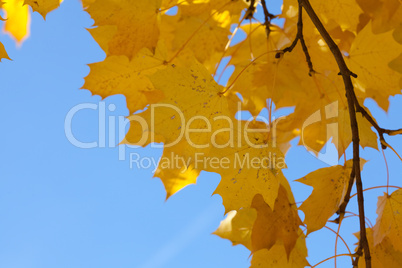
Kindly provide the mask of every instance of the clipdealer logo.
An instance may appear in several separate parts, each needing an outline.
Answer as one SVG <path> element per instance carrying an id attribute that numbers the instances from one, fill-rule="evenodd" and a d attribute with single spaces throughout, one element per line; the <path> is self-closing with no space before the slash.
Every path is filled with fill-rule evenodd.
<path id="1" fill-rule="evenodd" d="M 198 115 L 186 120 L 179 108 L 169 104 L 156 104 L 148 106 L 151 115 L 150 126 L 144 118 L 136 114 L 130 115 L 128 118 L 122 115 L 107 115 L 116 110 L 116 105 L 110 104 L 106 107 L 105 101 L 98 104 L 92 103 L 84 103 L 76 105 L 68 111 L 65 118 L 64 127 L 66 137 L 71 144 L 81 149 L 100 148 L 113 148 L 118 146 L 118 160 L 126 161 L 126 148 L 137 148 L 149 141 L 149 134 L 152 148 L 167 148 L 175 145 L 184 139 L 191 146 L 197 149 L 202 149 L 210 146 L 221 148 L 238 146 L 239 149 L 242 144 L 237 144 L 231 139 L 225 144 L 219 144 L 213 139 L 217 136 L 212 132 L 211 119 Z M 181 168 L 182 172 L 186 172 L 190 162 L 198 164 L 201 169 L 205 169 L 206 162 L 211 167 L 224 168 L 230 165 L 247 166 L 253 168 L 261 167 L 272 168 L 272 165 L 281 165 L 285 166 L 284 161 L 274 161 L 280 156 L 272 155 L 260 162 L 255 159 L 251 159 L 245 156 L 241 159 L 236 157 L 230 161 L 222 157 L 219 161 L 213 157 L 203 158 L 199 153 L 192 158 L 182 159 L 176 155 L 169 157 L 160 157 L 156 159 L 151 159 L 131 152 L 129 156 L 130 168 L 151 168 L 155 170 L 159 165 L 171 168 L 173 163 L 179 163 L 174 168 Z M 244 140 L 249 147 L 259 149 L 270 146 L 276 147 L 276 126 L 285 116 L 272 121 L 271 126 L 266 118 L 261 116 L 250 117 L 245 122 L 240 113 L 237 114 L 241 116 L 234 122 L 227 116 L 219 115 L 212 119 L 214 121 L 218 120 L 225 121 L 229 127 L 223 130 L 229 132 L 234 130 L 233 125 L 244 123 L 244 132 L 230 133 L 230 137 L 237 135 L 244 135 L 242 140 L 238 137 L 237 141 Z M 144 130 L 148 129 L 152 130 L 155 123 L 155 111 L 161 107 L 171 109 L 181 126 L 179 134 L 175 140 L 167 144 L 159 144 L 154 142 L 154 135 L 152 131 L 146 132 L 134 145 L 126 144 L 118 144 L 115 140 L 121 141 L 125 138 L 127 129 L 131 122 L 135 121 Z M 338 139 L 338 123 L 334 121 L 338 116 L 338 102 L 336 101 L 315 112 L 306 119 L 302 126 L 301 133 L 301 142 L 308 151 L 322 161 L 330 165 L 338 164 L 338 155 L 336 150 L 330 150 L 327 143 L 321 152 L 317 152 L 306 144 L 304 134 L 306 129 L 313 124 L 321 122 L 327 122 L 327 138 Z M 97 112 L 98 122 L 98 135 L 97 140 L 89 142 L 83 142 L 74 135 L 72 130 L 74 122 L 83 110 L 90 110 Z M 250 141 L 248 135 L 254 132 L 271 132 L 272 139 L 269 144 L 257 145 Z M 190 133 L 210 133 L 211 140 L 204 144 L 196 144 L 191 140 Z M 267 127 L 263 129 L 254 129 L 249 126 L 254 120 L 263 121 Z M 191 124 L 198 120 L 206 127 L 201 129 L 191 128 Z M 241 102 L 237 110 L 241 112 Z M 243 163 L 244 159 L 252 163 Z M 214 132 L 222 132 L 223 128 Z"/>

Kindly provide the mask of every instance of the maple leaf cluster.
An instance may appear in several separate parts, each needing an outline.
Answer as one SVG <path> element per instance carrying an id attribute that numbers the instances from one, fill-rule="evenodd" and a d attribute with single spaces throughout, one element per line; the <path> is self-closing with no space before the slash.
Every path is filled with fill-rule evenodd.
<path id="1" fill-rule="evenodd" d="M 221 195 L 227 216 L 214 234 L 245 246 L 253 253 L 250 267 L 302 267 L 310 265 L 307 261 L 306 235 L 323 228 L 329 219 L 338 211 L 347 196 L 353 164 L 351 159 L 340 165 L 317 170 L 298 180 L 314 188 L 313 193 L 297 208 L 289 183 L 281 171 L 286 167 L 283 160 L 294 137 L 300 137 L 300 143 L 317 154 L 330 139 L 341 158 L 352 141 L 348 103 L 336 59 L 309 17 L 303 16 L 297 0 L 284 0 L 282 8 L 283 27 L 270 23 L 273 17 L 266 8 L 265 1 L 219 0 L 83 0 L 83 6 L 94 21 L 94 27 L 88 30 L 107 55 L 104 61 L 90 64 L 90 72 L 82 87 L 103 98 L 118 94 L 125 95 L 130 115 L 130 128 L 122 143 L 143 146 L 156 143 L 165 143 L 162 157 L 176 156 L 186 160 L 184 165 L 170 165 L 161 161 L 154 175 L 162 180 L 168 197 L 190 184 L 194 184 L 201 170 L 220 173 L 222 179 L 214 193 Z M 363 103 L 366 98 L 373 98 L 381 108 L 388 111 L 389 97 L 400 93 L 402 85 L 402 6 L 399 0 L 344 0 L 328 1 L 310 0 L 311 5 L 340 50 L 347 65 L 355 74 L 353 80 L 356 102 Z M 371 250 L 373 267 L 402 267 L 402 246 L 401 189 L 379 198 L 376 225 L 366 231 Z M 24 1 L 14 0 L 0 2 L 7 15 L 6 29 L 20 42 L 27 34 L 28 9 L 24 2 L 44 16 L 59 5 L 59 0 Z M 372 129 L 373 123 L 363 113 L 356 113 L 361 146 L 378 149 L 377 133 Z M 337 117 L 337 124 L 330 128 L 324 119 L 305 126 L 312 114 L 324 109 L 327 117 Z M 274 120 L 270 117 L 274 109 L 294 106 L 294 112 L 285 117 Z M 226 85 L 219 84 L 219 79 L 229 67 L 235 68 Z M 265 22 L 259 22 L 253 17 L 258 5 L 263 5 Z M 239 111 L 249 111 L 253 117 L 251 121 L 239 118 Z M 266 121 L 256 120 L 263 109 L 267 109 L 270 116 Z M 247 36 L 235 44 L 231 44 L 239 32 Z M 0 59 L 9 57 L 0 43 Z M 303 222 L 299 217 L 299 209 L 306 215 Z M 365 267 L 364 258 L 359 258 L 359 267 Z M 178 11 L 171 15 L 173 7 Z"/>

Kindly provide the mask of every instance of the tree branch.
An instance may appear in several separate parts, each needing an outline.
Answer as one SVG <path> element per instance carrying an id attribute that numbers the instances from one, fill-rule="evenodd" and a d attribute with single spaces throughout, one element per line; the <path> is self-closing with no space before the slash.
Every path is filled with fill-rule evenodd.
<path id="1" fill-rule="evenodd" d="M 371 256 L 366 234 L 364 208 L 364 200 L 362 183 L 360 166 L 359 147 L 359 132 L 356 114 L 353 85 L 351 79 L 352 72 L 348 68 L 343 58 L 342 53 L 321 22 L 308 0 L 299 0 L 299 2 L 306 11 L 315 26 L 333 54 L 341 73 L 344 82 L 349 111 L 349 115 L 351 124 L 353 148 L 353 168 L 356 178 L 356 185 L 358 198 L 360 229 L 360 239 L 359 248 L 363 249 L 365 257 L 366 268 L 371 268 Z M 358 252 L 361 256 L 361 252 Z"/>
<path id="2" fill-rule="evenodd" d="M 402 129 L 392 130 L 381 128 L 378 124 L 373 118 L 366 110 L 363 106 L 360 105 L 354 92 L 353 96 L 356 108 L 356 111 L 361 113 L 363 117 L 367 119 L 370 123 L 376 130 L 378 132 L 380 141 L 381 143 L 382 149 L 386 149 L 388 147 L 388 143 L 385 141 L 384 134 L 387 134 L 391 136 L 395 135 L 402 134 Z"/>
<path id="3" fill-rule="evenodd" d="M 333 221 L 338 224 L 342 221 L 342 220 L 344 217 L 344 213 L 345 215 L 346 208 L 349 202 L 350 198 L 351 191 L 355 180 L 355 173 L 354 166 L 352 166 L 352 170 L 350 176 L 348 187 L 344 200 L 340 206 L 338 212 L 337 210 L 337 215 L 338 213 L 339 217 Z"/>
<path id="4" fill-rule="evenodd" d="M 271 31 L 270 27 L 271 25 L 271 21 L 275 16 L 269 12 L 267 6 L 266 7 L 266 2 L 265 0 L 261 0 L 261 4 L 263 9 L 264 15 L 264 20 L 265 18 L 264 25 L 266 30 L 266 34 L 268 38 L 269 36 Z"/>
<path id="5" fill-rule="evenodd" d="M 252 19 L 254 13 L 256 8 L 255 7 L 255 0 L 246 0 L 246 2 L 250 2 L 250 6 L 249 7 L 246 11 L 245 15 L 245 19 Z"/>
<path id="6" fill-rule="evenodd" d="M 308 65 L 309 69 L 309 76 L 312 76 L 313 73 L 315 73 L 309 52 L 304 40 L 303 31 L 302 10 L 301 2 L 299 2 L 298 15 L 297 29 L 297 33 L 295 38 L 291 45 L 287 47 L 280 52 L 278 52 L 275 56 L 275 58 L 280 58 L 282 54 L 286 53 L 287 52 L 291 52 L 297 44 L 298 41 L 300 40 L 301 45 L 306 58 L 306 61 Z"/>

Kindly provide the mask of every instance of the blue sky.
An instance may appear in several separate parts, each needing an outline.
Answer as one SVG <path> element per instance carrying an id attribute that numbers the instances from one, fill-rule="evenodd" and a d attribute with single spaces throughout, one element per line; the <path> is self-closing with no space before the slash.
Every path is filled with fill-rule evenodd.
<path id="1" fill-rule="evenodd" d="M 114 141 L 110 142 L 108 133 L 104 148 L 81 149 L 74 146 L 66 138 L 64 126 L 66 116 L 73 107 L 82 104 L 92 104 L 96 109 L 80 110 L 72 119 L 72 133 L 78 140 L 88 142 L 99 141 L 98 129 L 99 107 L 113 105 L 117 108 L 105 111 L 106 118 L 116 118 L 128 115 L 124 97 L 114 96 L 107 98 L 102 105 L 100 96 L 92 96 L 89 91 L 80 89 L 89 70 L 86 64 L 102 60 L 105 55 L 86 30 L 93 22 L 77 0 L 66 0 L 59 9 L 49 14 L 46 21 L 37 13 L 32 14 L 31 36 L 19 48 L 6 34 L 0 34 L 0 40 L 5 46 L 13 61 L 4 60 L 0 65 L 0 118 L 2 124 L 0 162 L 0 267 L 14 268 L 95 267 L 130 267 L 149 268 L 172 267 L 249 267 L 249 252 L 241 246 L 232 247 L 230 242 L 211 234 L 218 226 L 223 217 L 224 210 L 221 198 L 212 194 L 220 179 L 219 174 L 202 173 L 196 185 L 192 185 L 181 191 L 165 202 L 165 191 L 159 179 L 152 179 L 152 169 L 130 168 L 129 161 L 119 160 L 118 137 L 116 128 Z M 294 147 L 288 152 L 286 176 L 292 181 L 325 164 L 316 159 L 301 147 Z M 370 162 L 363 171 L 365 188 L 386 183 L 386 172 L 382 154 L 369 149 L 363 153 Z M 308 240 L 312 265 L 334 253 L 334 235 L 324 231 L 320 234 L 313 233 Z M 373 102 L 367 101 L 367 105 L 374 109 L 374 114 L 384 127 L 399 128 L 402 124 L 400 120 L 402 97 L 391 98 L 391 108 L 388 115 L 378 110 Z M 401 173 L 401 163 L 391 151 L 387 149 L 386 154 L 390 168 L 391 184 L 398 184 Z M 382 194 L 383 189 L 368 192 L 366 205 L 371 211 L 367 214 L 374 223 L 377 196 Z M 292 182 L 297 200 L 303 200 L 310 194 L 311 188 Z M 135 152 L 145 156 L 158 158 L 162 151 L 148 148 L 128 149 L 125 153 Z M 342 229 L 346 233 L 357 232 L 357 218 L 346 222 Z M 394 137 L 388 139 L 397 151 L 402 151 L 400 138 Z M 339 268 L 343 262 L 349 265 L 349 258 L 339 258 Z M 357 211 L 354 198 L 348 210 Z M 332 260 L 318 267 L 333 267 Z M 349 234 L 345 238 L 352 243 L 357 241 Z M 344 247 L 340 246 L 338 253 L 345 253 Z M 325 233 L 331 241 L 322 238 Z"/>

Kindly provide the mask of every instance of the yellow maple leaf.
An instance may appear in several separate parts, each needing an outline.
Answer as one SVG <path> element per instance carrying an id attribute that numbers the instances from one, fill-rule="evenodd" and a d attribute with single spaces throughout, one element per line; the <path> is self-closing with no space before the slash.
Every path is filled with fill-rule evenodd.
<path id="1" fill-rule="evenodd" d="M 116 32 L 108 43 L 109 45 L 107 55 L 125 55 L 130 59 L 138 53 L 143 48 L 147 48 L 152 51 L 155 49 L 159 36 L 159 30 L 158 21 L 159 13 L 158 11 L 161 5 L 161 0 L 143 1 L 136 1 L 124 0 L 120 1 L 104 0 L 89 1 L 85 0 L 83 2 L 86 10 L 94 20 L 96 26 L 113 25 L 117 26 Z"/>
<path id="2" fill-rule="evenodd" d="M 372 20 L 372 29 L 375 34 L 382 33 L 399 26 L 402 22 L 402 3 L 398 0 L 383 0 L 379 1 L 373 0 L 358 0 L 356 1 L 363 10 Z"/>
<path id="3" fill-rule="evenodd" d="M 237 211 L 233 210 L 228 212 L 226 217 L 220 224 L 218 229 L 213 233 L 221 237 L 232 241 L 233 245 L 242 244 L 251 251 L 252 249 L 252 242 L 251 237 L 252 231 L 255 221 L 257 217 L 257 212 L 255 208 L 247 207 L 243 207 Z M 282 190 L 286 191 L 288 200 L 291 204 L 295 203 L 288 181 L 282 176 L 280 181 Z M 261 209 L 259 212 L 261 217 L 264 212 Z M 277 241 L 278 243 L 282 243 L 281 247 L 283 248 L 283 241 Z"/>
<path id="4" fill-rule="evenodd" d="M 312 172 L 300 179 L 296 180 L 297 181 L 310 186 L 314 187 L 312 194 L 304 201 L 300 207 L 300 210 L 304 211 L 305 217 L 304 222 L 307 226 L 307 234 L 311 233 L 324 227 L 329 218 L 338 210 L 340 205 L 343 201 L 348 187 L 353 160 L 348 160 L 344 166 L 339 165 L 325 168 L 322 168 Z"/>
<path id="5" fill-rule="evenodd" d="M 187 154 L 183 153 L 187 151 L 186 147 L 188 146 L 186 142 L 181 142 L 175 146 L 169 147 L 164 148 L 163 153 L 158 166 L 154 174 L 154 177 L 159 177 L 163 184 L 167 193 L 166 198 L 167 199 L 174 194 L 185 187 L 191 184 L 195 184 L 200 171 L 195 168 L 193 164 L 188 162 L 191 156 L 185 155 Z"/>
<path id="6" fill-rule="evenodd" d="M 362 12 L 359 6 L 355 1 L 343 0 L 336 0 L 329 2 L 325 2 L 318 0 L 311 0 L 310 2 L 315 11 L 319 14 L 321 19 L 328 24 L 332 22 L 340 25 L 343 30 L 345 29 L 355 31 L 357 26 L 359 22 L 359 16 Z"/>
<path id="7" fill-rule="evenodd" d="M 252 207 L 257 210 L 257 217 L 254 224 L 251 235 L 252 243 L 252 251 L 255 252 L 263 248 L 270 249 L 275 245 L 277 241 L 282 241 L 288 258 L 295 246 L 296 242 L 300 236 L 299 227 L 302 223 L 298 215 L 296 206 L 289 201 L 286 189 L 281 185 L 278 190 L 277 198 L 273 209 L 264 201 L 263 197 L 259 194 L 255 196 L 252 202 Z"/>
<path id="8" fill-rule="evenodd" d="M 318 74 L 308 75 L 307 64 L 302 67 L 294 68 L 294 62 L 304 62 L 305 58 L 301 48 L 297 47 L 290 53 L 286 53 L 279 62 L 269 61 L 256 68 L 252 66 L 248 67 L 250 74 L 247 70 L 243 72 L 244 79 L 238 78 L 233 89 L 245 95 L 245 99 L 253 104 L 247 104 L 249 109 L 256 107 L 256 113 L 264 105 L 263 101 L 268 98 L 272 98 L 277 108 L 295 106 L 295 112 L 286 118 L 288 130 L 282 129 L 282 134 L 291 133 L 298 129 L 301 136 L 299 144 L 306 146 L 317 154 L 331 137 L 340 157 L 352 141 L 349 114 L 342 81 L 339 76 L 335 63 L 326 47 L 319 47 L 313 43 L 310 48 L 311 55 L 314 61 Z M 377 148 L 377 136 L 371 129 L 371 124 L 358 113 L 357 118 L 362 133 L 361 138 L 361 146 Z M 309 105 L 302 105 L 307 98 Z M 254 85 L 250 89 L 247 85 Z M 238 82 L 239 87 L 235 86 Z"/>
<path id="9" fill-rule="evenodd" d="M 389 102 L 388 97 L 401 93 L 401 89 L 399 85 L 401 74 L 390 68 L 388 63 L 400 55 L 402 46 L 393 39 L 392 32 L 388 32 L 376 35 L 371 32 L 371 24 L 367 24 L 364 29 L 360 31 L 353 43 L 349 56 L 347 58 L 348 65 L 351 70 L 359 76 L 353 80 L 356 88 L 356 95 L 363 97 L 369 97 L 374 99 L 383 110 L 388 111 Z"/>
<path id="10" fill-rule="evenodd" d="M 222 220 L 217 230 L 213 234 L 217 235 L 222 238 L 232 241 L 232 244 L 235 245 L 241 244 L 250 250 L 252 250 L 251 243 L 251 235 L 253 226 L 255 221 L 257 217 L 257 211 L 253 208 L 243 208 L 235 212 L 235 210 L 228 212 L 226 218 Z"/>
<path id="11" fill-rule="evenodd" d="M 247 34 L 247 38 L 234 46 L 230 46 L 225 54 L 231 56 L 229 63 L 235 65 L 235 66 L 239 64 L 242 65 L 246 62 L 254 59 L 258 57 L 271 51 L 272 53 L 271 55 L 267 54 L 267 56 L 262 58 L 264 60 L 273 59 L 274 51 L 279 49 L 290 42 L 289 38 L 285 35 L 284 35 L 282 30 L 278 27 L 274 25 L 272 27 L 272 31 L 268 38 L 265 27 L 258 23 L 248 23 L 240 26 L 239 30 Z"/>
<path id="12" fill-rule="evenodd" d="M 160 38 L 164 39 L 166 42 L 172 57 L 179 55 L 183 58 L 187 58 L 191 62 L 192 58 L 194 57 L 203 64 L 210 72 L 214 72 L 217 63 L 220 59 L 226 47 L 230 33 L 230 26 L 232 22 L 240 16 L 241 12 L 247 5 L 242 1 L 238 0 L 234 1 L 230 0 L 219 0 L 211 1 L 208 0 L 204 1 L 181 1 L 179 5 L 178 14 L 174 16 L 162 16 L 160 25 L 161 33 Z"/>
<path id="13" fill-rule="evenodd" d="M 213 194 L 218 194 L 222 197 L 224 206 L 226 212 L 250 206 L 255 195 L 260 194 L 268 205 L 273 207 L 278 193 L 278 189 L 281 181 L 285 179 L 281 171 L 282 168 L 286 168 L 283 155 L 279 148 L 273 146 L 271 138 L 267 133 L 257 132 L 267 130 L 267 125 L 262 126 L 254 124 L 249 127 L 255 132 L 244 133 L 244 127 L 240 132 L 241 134 L 235 140 L 234 145 L 238 144 L 239 138 L 241 146 L 237 146 L 223 150 L 215 149 L 210 153 L 220 158 L 226 158 L 230 164 L 229 168 L 208 171 L 220 172 L 222 179 Z M 235 130 L 234 133 L 240 133 Z"/>
<path id="14" fill-rule="evenodd" d="M 213 130 L 221 128 L 222 120 L 215 120 L 214 118 L 227 115 L 229 114 L 225 97 L 219 93 L 223 90 L 214 80 L 208 71 L 200 63 L 194 62 L 190 67 L 188 67 L 172 64 L 150 76 L 150 79 L 155 89 L 162 91 L 164 95 L 163 99 L 142 113 L 134 115 L 128 119 L 139 116 L 147 122 L 145 129 L 141 129 L 130 127 L 126 137 L 126 142 L 135 144 L 145 135 L 143 146 L 153 142 L 164 142 L 168 144 L 177 142 L 185 138 L 195 149 L 199 146 L 213 147 L 209 145 Z M 202 130 L 198 132 L 185 132 L 189 129 Z M 156 135 L 154 139 L 151 136 Z"/>
<path id="15" fill-rule="evenodd" d="M 310 266 L 307 260 L 307 249 L 305 240 L 305 236 L 300 230 L 300 235 L 296 242 L 295 246 L 288 257 L 286 254 L 286 252 L 282 242 L 279 241 L 273 246 L 269 250 L 265 248 L 254 252 L 251 260 L 251 264 L 250 268 L 303 268 L 307 266 Z"/>
<path id="16" fill-rule="evenodd" d="M 384 195 L 378 198 L 377 211 L 378 217 L 375 225 L 373 228 L 373 233 L 374 245 L 378 245 L 387 237 L 395 249 L 402 252 L 402 206 L 401 208 L 402 200 L 402 190 L 398 189 L 390 195 L 384 193 Z"/>
<path id="17" fill-rule="evenodd" d="M 219 26 L 216 21 L 211 19 L 205 22 L 196 17 L 189 17 L 182 17 L 177 23 L 176 30 L 173 34 L 175 37 L 173 41 L 173 50 L 176 51 L 182 49 L 185 45 L 183 53 L 189 51 L 202 63 L 209 59 L 218 52 L 222 52 L 226 45 L 230 31 Z"/>
<path id="18" fill-rule="evenodd" d="M 214 16 L 214 20 L 220 22 L 220 26 L 225 27 L 229 26 L 231 21 L 238 20 L 242 11 L 249 6 L 242 0 L 189 0 L 184 2 L 180 7 L 182 11 L 184 16 L 197 16 L 205 19 L 212 15 Z"/>
<path id="19" fill-rule="evenodd" d="M 106 54 L 108 53 L 109 47 L 109 42 L 117 32 L 117 26 L 115 25 L 102 25 L 104 26 L 100 26 L 93 28 L 88 29 L 89 33 L 91 34 L 94 39 Z"/>
<path id="20" fill-rule="evenodd" d="M 164 61 L 166 56 L 162 45 L 158 47 L 155 55 L 146 48 L 142 49 L 131 61 L 125 56 L 108 56 L 104 61 L 96 63 L 90 64 L 90 73 L 85 79 L 85 83 L 82 88 L 88 89 L 95 95 L 99 95 L 103 98 L 117 94 L 122 94 L 126 97 L 128 109 L 132 113 L 143 108 L 148 104 L 157 102 L 163 97 L 162 93 L 157 93 L 147 75 L 153 74 L 158 70 L 165 68 Z"/>
<path id="21" fill-rule="evenodd" d="M 379 268 L 402 267 L 402 252 L 395 249 L 391 241 L 386 236 L 380 243 L 376 245 L 374 243 L 373 232 L 373 228 L 366 228 L 366 234 L 370 250 L 371 260 L 372 267 Z M 366 266 L 364 253 L 363 251 L 363 256 L 359 257 L 358 268 L 365 268 Z M 355 233 L 355 236 L 359 239 L 361 233 L 357 232 L 359 233 Z"/>
<path id="22" fill-rule="evenodd" d="M 8 0 L 2 7 L 6 14 L 7 19 L 4 25 L 4 30 L 9 33 L 13 37 L 14 37 L 17 42 L 21 42 L 29 36 L 30 23 L 30 19 L 29 6 L 25 5 L 23 0 Z"/>

